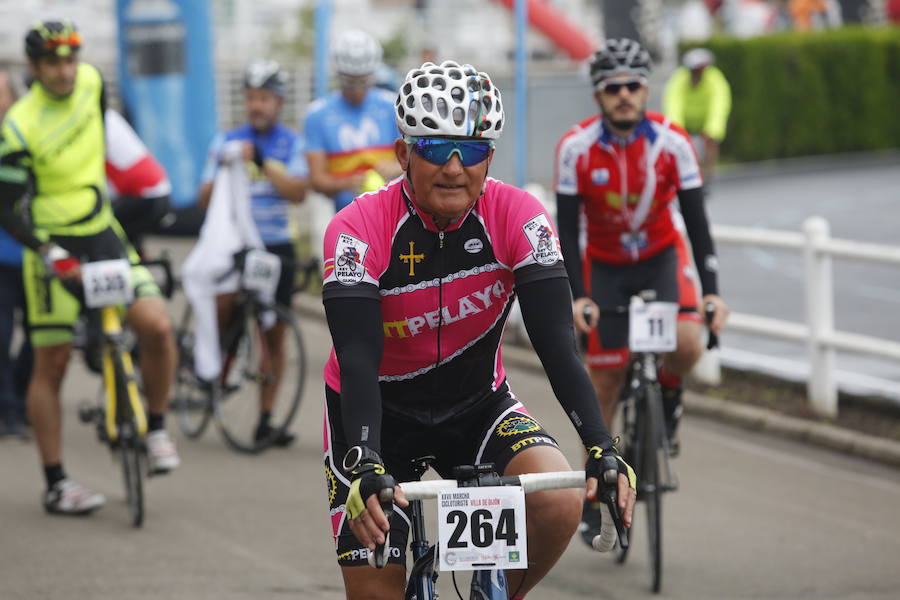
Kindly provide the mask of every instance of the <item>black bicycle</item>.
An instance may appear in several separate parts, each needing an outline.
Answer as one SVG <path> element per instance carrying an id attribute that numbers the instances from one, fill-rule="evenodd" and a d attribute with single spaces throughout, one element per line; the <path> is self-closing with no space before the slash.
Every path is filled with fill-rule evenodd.
<path id="1" fill-rule="evenodd" d="M 622 447 L 624 459 L 635 469 L 637 480 L 637 500 L 645 505 L 651 587 L 654 593 L 660 592 L 662 579 L 662 495 L 678 489 L 678 481 L 670 463 L 672 453 L 666 431 L 662 392 L 658 377 L 658 371 L 662 352 L 674 350 L 674 347 L 663 350 L 662 345 L 658 351 L 632 349 L 626 381 L 619 403 L 622 408 Z M 677 307 L 671 305 L 669 321 L 657 315 L 646 316 L 648 322 L 647 333 L 660 339 L 667 337 L 674 343 Z M 642 307 L 656 300 L 655 290 L 644 290 L 633 298 L 631 307 L 623 307 L 601 312 L 627 316 L 635 306 Z M 629 547 L 619 546 L 617 561 L 622 565 L 627 559 Z M 713 348 L 718 342 L 716 336 L 710 332 L 708 347 Z M 706 307 L 706 321 L 710 323 L 714 312 L 711 307 Z M 668 333 L 663 329 L 672 328 Z"/>
<path id="2" fill-rule="evenodd" d="M 246 277 L 242 277 L 231 318 L 220 332 L 222 363 L 220 376 L 215 381 L 203 382 L 196 376 L 194 365 L 194 314 L 188 303 L 176 329 L 179 358 L 173 403 L 181 430 L 189 438 L 200 438 L 213 417 L 228 446 L 242 453 L 257 453 L 283 441 L 301 402 L 306 368 L 306 356 L 300 327 L 290 308 L 263 300 L 258 291 L 245 286 Z M 295 269 L 301 276 L 293 291 L 305 289 L 319 265 L 312 261 L 297 264 Z M 262 405 L 271 410 L 268 430 L 261 436 L 258 421 Z M 235 255 L 235 268 L 222 277 L 230 276 L 235 270 L 244 274 L 246 250 Z M 274 353 L 269 350 L 272 345 L 280 346 L 280 352 Z"/>
<path id="3" fill-rule="evenodd" d="M 428 543 L 422 501 L 436 498 L 449 491 L 458 493 L 467 488 L 499 486 L 520 486 L 525 494 L 542 490 L 585 487 L 585 471 L 574 471 L 526 474 L 515 476 L 501 476 L 494 471 L 494 464 L 485 464 L 458 466 L 453 469 L 453 479 L 406 482 L 399 484 L 410 503 L 410 548 L 414 562 L 408 576 L 404 600 L 436 600 L 435 583 L 438 577 L 437 563 L 437 546 Z M 448 523 L 456 525 L 449 544 L 461 556 L 465 555 L 467 544 L 463 539 L 470 535 L 473 546 L 483 547 L 490 544 L 490 539 L 504 539 L 513 553 L 515 548 L 521 548 L 521 532 L 516 531 L 514 513 L 512 508 L 502 511 L 498 523 L 494 524 L 486 510 L 474 510 L 470 521 L 462 510 L 448 513 Z M 608 484 L 603 499 L 603 526 L 593 548 L 601 552 L 611 550 L 616 543 L 617 534 L 627 541 L 627 534 L 617 506 L 616 483 L 619 477 L 616 470 L 604 472 L 604 479 Z M 509 590 L 503 570 L 488 563 L 473 564 L 469 600 L 504 600 L 517 594 L 517 590 Z M 386 541 L 367 556 L 370 565 L 381 569 L 386 563 L 390 540 Z M 435 460 L 432 455 L 411 461 L 414 471 L 419 478 L 429 469 Z M 393 489 L 383 490 L 379 498 L 387 515 L 392 508 Z M 454 574 L 453 581 L 457 595 L 462 598 Z M 451 552 L 442 559 L 449 564 Z"/>

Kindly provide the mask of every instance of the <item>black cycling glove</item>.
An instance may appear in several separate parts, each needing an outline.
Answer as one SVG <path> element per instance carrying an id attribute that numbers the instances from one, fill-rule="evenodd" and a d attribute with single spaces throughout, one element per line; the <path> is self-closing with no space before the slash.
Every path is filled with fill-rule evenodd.
<path id="1" fill-rule="evenodd" d="M 396 484 L 394 478 L 386 472 L 381 460 L 377 453 L 367 448 L 357 446 L 350 449 L 344 459 L 344 468 L 351 481 L 350 490 L 346 502 L 346 510 L 351 520 L 358 518 L 366 509 L 366 501 L 372 494 L 380 494 L 384 490 L 392 490 Z"/>
<path id="2" fill-rule="evenodd" d="M 259 145 L 255 144 L 254 145 L 253 163 L 260 169 L 262 169 L 264 161 L 264 158 L 261 151 Z"/>
<path id="3" fill-rule="evenodd" d="M 609 488 L 616 489 L 617 482 L 606 483 L 603 476 L 605 472 L 612 470 L 627 476 L 630 488 L 636 492 L 636 477 L 634 471 L 619 454 L 614 444 L 609 449 L 604 449 L 598 446 L 593 446 L 587 449 L 588 455 L 585 467 L 586 478 L 595 477 L 598 481 L 598 491 L 601 492 Z M 618 443 L 618 437 L 614 442 Z"/>

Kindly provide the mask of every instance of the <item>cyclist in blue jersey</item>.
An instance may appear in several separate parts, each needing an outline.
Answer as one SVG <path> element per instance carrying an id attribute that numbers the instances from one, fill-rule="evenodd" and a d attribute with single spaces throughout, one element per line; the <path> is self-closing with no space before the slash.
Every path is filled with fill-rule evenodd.
<path id="1" fill-rule="evenodd" d="M 394 102 L 396 94 L 374 87 L 375 74 L 381 63 L 382 50 L 377 41 L 363 31 L 353 30 L 344 33 L 336 41 L 333 51 L 334 63 L 341 89 L 312 103 L 308 108 L 304 126 L 311 183 L 313 189 L 332 198 L 337 212 L 348 205 L 357 195 L 399 175 L 401 170 L 394 153 L 394 142 L 399 136 L 394 119 Z"/>
<path id="2" fill-rule="evenodd" d="M 267 251 L 279 256 L 283 266 L 274 299 L 279 303 L 290 307 L 294 280 L 295 252 L 290 229 L 290 205 L 302 202 L 306 194 L 308 170 L 304 156 L 302 139 L 296 132 L 278 121 L 286 92 L 287 76 L 275 61 L 258 61 L 250 65 L 244 78 L 245 102 L 248 122 L 216 136 L 209 149 L 198 201 L 204 210 L 212 197 L 213 182 L 220 160 L 220 154 L 225 142 L 244 141 L 244 157 L 250 173 L 251 210 L 254 222 Z M 280 322 L 267 332 L 267 339 L 275 366 L 275 381 L 261 387 L 260 417 L 256 432 L 256 439 L 267 439 L 271 433 L 270 418 L 280 377 L 284 367 L 283 351 L 285 326 Z M 236 294 L 223 294 L 216 299 L 220 325 L 224 326 L 233 314 Z M 287 446 L 293 441 L 295 435 L 285 432 L 276 441 L 276 445 Z"/>

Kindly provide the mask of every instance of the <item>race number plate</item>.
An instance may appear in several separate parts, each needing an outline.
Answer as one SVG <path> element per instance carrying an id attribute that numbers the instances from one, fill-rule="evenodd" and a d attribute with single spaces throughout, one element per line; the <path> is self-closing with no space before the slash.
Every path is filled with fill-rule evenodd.
<path id="1" fill-rule="evenodd" d="M 97 308 L 130 303 L 134 296 L 131 281 L 131 266 L 127 259 L 116 259 L 84 263 L 81 266 L 82 279 L 86 305 L 91 308 Z"/>
<path id="2" fill-rule="evenodd" d="M 243 284 L 246 289 L 257 292 L 264 296 L 272 297 L 275 293 L 281 272 L 281 260 L 277 255 L 253 248 L 246 254 L 243 275 Z"/>
<path id="3" fill-rule="evenodd" d="M 652 302 L 644 304 L 632 304 L 630 308 L 629 329 L 629 347 L 632 352 L 652 352 L 656 353 L 669 352 L 676 350 L 677 333 L 676 328 L 679 304 L 667 302 Z"/>
<path id="4" fill-rule="evenodd" d="M 460 570 L 525 568 L 527 564 L 527 548 L 524 493 L 521 487 L 504 486 L 494 487 L 453 488 L 440 493 L 438 506 L 440 570 Z"/>

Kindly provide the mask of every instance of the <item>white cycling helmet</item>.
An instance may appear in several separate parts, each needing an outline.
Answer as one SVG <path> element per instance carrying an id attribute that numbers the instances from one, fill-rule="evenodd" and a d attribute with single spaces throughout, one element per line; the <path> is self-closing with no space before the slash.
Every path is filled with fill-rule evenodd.
<path id="1" fill-rule="evenodd" d="M 709 49 L 703 48 L 694 48 L 686 52 L 682 60 L 682 64 L 689 70 L 693 70 L 705 67 L 714 64 L 715 58 L 713 54 Z"/>
<path id="2" fill-rule="evenodd" d="M 504 117 L 500 91 L 491 81 L 489 75 L 478 71 L 471 65 L 460 65 L 453 61 L 445 61 L 439 65 L 428 62 L 408 73 L 398 95 L 395 105 L 396 122 L 401 133 L 407 136 L 449 136 L 483 138 L 495 140 L 501 135 Z"/>
<path id="3" fill-rule="evenodd" d="M 375 39 L 365 32 L 360 30 L 350 30 L 341 34 L 335 42 L 333 49 L 333 57 L 336 71 L 340 74 L 354 76 L 363 76 L 373 74 L 381 63 L 383 51 L 381 46 Z"/>
<path id="4" fill-rule="evenodd" d="M 285 98 L 288 79 L 287 74 L 281 70 L 279 63 L 271 60 L 264 60 L 251 63 L 245 72 L 244 81 L 244 89 L 266 89 L 270 90 L 280 97 Z"/>

